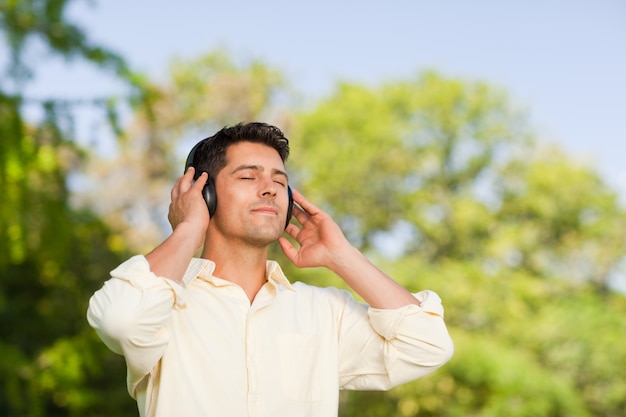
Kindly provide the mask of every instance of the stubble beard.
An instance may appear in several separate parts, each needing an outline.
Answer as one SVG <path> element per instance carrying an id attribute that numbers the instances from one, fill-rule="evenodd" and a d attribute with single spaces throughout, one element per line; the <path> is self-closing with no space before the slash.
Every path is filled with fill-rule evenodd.
<path id="1" fill-rule="evenodd" d="M 264 248 L 275 242 L 279 238 L 282 233 L 282 230 L 279 231 L 275 226 L 271 226 L 269 225 L 261 227 L 255 227 L 251 225 L 246 228 L 246 233 L 241 237 L 244 242 L 250 246 L 260 248 Z"/>
<path id="2" fill-rule="evenodd" d="M 228 237 L 233 240 L 238 241 L 246 246 L 261 249 L 265 248 L 276 241 L 282 235 L 283 231 L 281 228 L 274 223 L 270 222 L 263 224 L 259 224 L 243 222 L 238 225 L 217 225 L 218 229 L 221 229 L 223 235 Z"/>

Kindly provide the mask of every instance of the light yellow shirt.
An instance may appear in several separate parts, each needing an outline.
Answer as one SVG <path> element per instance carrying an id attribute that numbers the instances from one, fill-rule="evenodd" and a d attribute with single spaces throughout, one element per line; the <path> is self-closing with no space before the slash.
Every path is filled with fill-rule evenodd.
<path id="1" fill-rule="evenodd" d="M 128 370 L 128 392 L 137 400 L 140 416 L 181 417 L 330 417 L 338 414 L 338 393 L 339 389 L 384 390 L 428 374 L 446 362 L 452 356 L 453 346 L 444 323 L 442 302 L 434 292 L 424 291 L 414 295 L 421 301 L 421 306 L 411 305 L 395 310 L 379 310 L 355 301 L 348 292 L 331 288 L 319 288 L 300 283 L 290 284 L 275 261 L 267 261 L 267 282 L 256 296 L 252 304 L 239 286 L 212 275 L 215 264 L 209 260 L 193 258 L 181 284 L 153 274 L 144 256 L 134 256 L 110 273 L 112 277 L 90 300 L 88 320 L 109 348 L 125 357 Z"/>

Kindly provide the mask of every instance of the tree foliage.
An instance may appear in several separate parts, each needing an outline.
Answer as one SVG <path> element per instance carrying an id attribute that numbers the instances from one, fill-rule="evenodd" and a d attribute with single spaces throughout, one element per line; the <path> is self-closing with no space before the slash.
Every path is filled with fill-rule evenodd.
<path id="1" fill-rule="evenodd" d="M 65 1 L 4 1 L 0 2 L 0 27 L 10 52 L 6 70 L 0 80 L 0 186 L 3 191 L 3 203 L 0 209 L 0 323 L 2 335 L 0 339 L 0 414 L 4 416 L 50 416 L 109 415 L 135 408 L 119 388 L 124 379 L 123 363 L 104 349 L 85 322 L 85 311 L 89 294 L 101 285 L 103 272 L 117 264 L 123 255 L 110 249 L 108 227 L 90 212 L 72 208 L 67 183 L 68 175 L 77 169 L 84 153 L 72 139 L 73 104 L 61 98 L 33 99 L 22 94 L 32 75 L 31 67 L 23 57 L 33 39 L 42 42 L 53 53 L 69 58 L 80 58 L 99 67 L 112 68 L 132 85 L 132 80 L 121 58 L 106 50 L 90 44 L 80 29 L 64 20 Z M 40 108 L 43 117 L 38 119 L 25 118 L 27 106 Z M 99 98 L 88 103 L 99 105 Z"/>
<path id="2" fill-rule="evenodd" d="M 607 186 L 592 168 L 579 163 L 557 150 L 537 143 L 524 116 L 513 107 L 503 93 L 486 84 L 447 78 L 428 72 L 413 80 L 384 85 L 375 89 L 346 84 L 312 110 L 299 114 L 294 123 L 294 158 L 299 162 L 295 170 L 301 191 L 330 210 L 357 244 L 379 259 L 382 267 L 414 292 L 427 287 L 441 293 L 457 352 L 451 362 L 432 376 L 381 394 L 353 393 L 343 396 L 342 416 L 618 416 L 626 406 L 625 374 L 626 358 L 616 339 L 626 329 L 625 298 L 609 289 L 609 277 L 618 272 L 626 247 L 623 233 L 625 214 L 614 191 Z M 328 274 L 290 270 L 290 276 L 322 284 L 334 283 Z M 395 259 L 385 258 L 384 253 L 395 253 Z"/>

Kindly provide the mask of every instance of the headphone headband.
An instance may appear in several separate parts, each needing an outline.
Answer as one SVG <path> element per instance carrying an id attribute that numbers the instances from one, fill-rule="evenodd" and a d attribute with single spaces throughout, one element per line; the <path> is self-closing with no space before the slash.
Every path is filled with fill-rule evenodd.
<path id="1" fill-rule="evenodd" d="M 203 144 L 208 140 L 210 139 L 210 137 L 200 141 L 195 145 L 193 147 L 188 155 L 185 164 L 184 174 L 191 167 L 195 167 L 193 162 L 195 157 L 196 150 Z M 194 175 L 195 178 L 199 177 L 200 173 L 196 172 Z"/>

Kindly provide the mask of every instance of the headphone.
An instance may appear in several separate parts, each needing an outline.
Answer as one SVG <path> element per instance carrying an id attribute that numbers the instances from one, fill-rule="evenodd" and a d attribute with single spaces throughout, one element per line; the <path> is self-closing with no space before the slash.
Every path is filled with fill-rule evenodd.
<path id="1" fill-rule="evenodd" d="M 217 205 L 217 197 L 214 180 L 209 176 L 204 187 L 203 186 L 202 194 L 207 206 L 210 216 L 213 217 L 216 211 Z M 191 167 L 194 167 L 194 157 L 196 151 L 200 145 L 211 139 L 211 137 L 199 142 L 192 148 L 186 160 L 184 173 Z M 287 186 L 288 196 L 288 205 L 285 228 L 289 225 L 292 215 L 294 203 L 291 187 Z M 194 174 L 194 180 L 198 179 L 202 173 L 197 171 Z"/>

